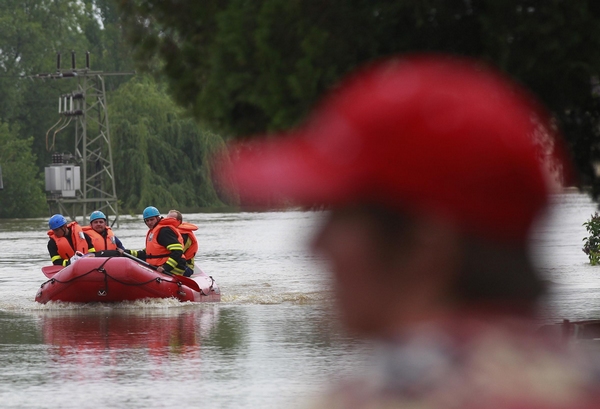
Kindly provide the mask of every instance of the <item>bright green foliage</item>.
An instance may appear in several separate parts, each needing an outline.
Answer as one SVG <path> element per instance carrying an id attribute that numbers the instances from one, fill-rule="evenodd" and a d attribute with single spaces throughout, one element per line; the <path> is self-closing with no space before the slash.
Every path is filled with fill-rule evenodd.
<path id="1" fill-rule="evenodd" d="M 216 135 L 200 128 L 192 119 L 184 117 L 181 110 L 152 79 L 145 77 L 136 77 L 112 95 L 109 103 L 113 152 L 118 195 L 122 198 L 125 209 L 138 212 L 148 205 L 153 205 L 164 211 L 174 208 L 181 209 L 222 205 L 211 182 L 210 169 L 207 158 L 212 153 L 223 146 L 223 140 Z"/>
<path id="2" fill-rule="evenodd" d="M 600 216 L 597 211 L 587 222 L 583 223 L 583 226 L 585 226 L 589 236 L 583 239 L 584 243 L 583 251 L 588 255 L 589 259 L 591 265 L 598 265 L 600 262 Z"/>
<path id="3" fill-rule="evenodd" d="M 0 164 L 2 171 L 4 189 L 0 191 L 0 218 L 34 217 L 42 214 L 47 207 L 42 185 L 35 162 L 35 158 L 31 153 L 32 138 L 25 140 L 16 138 L 15 133 L 11 131 L 6 123 L 0 123 Z"/>

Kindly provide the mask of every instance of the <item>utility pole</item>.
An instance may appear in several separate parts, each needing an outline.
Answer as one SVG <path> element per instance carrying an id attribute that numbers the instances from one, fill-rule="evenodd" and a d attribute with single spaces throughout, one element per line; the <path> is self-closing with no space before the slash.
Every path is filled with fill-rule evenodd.
<path id="1" fill-rule="evenodd" d="M 38 74 L 34 78 L 49 79 L 75 79 L 77 83 L 76 89 L 70 93 L 59 96 L 58 111 L 61 118 L 46 134 L 47 150 L 53 149 L 56 134 L 74 122 L 75 130 L 75 145 L 73 154 L 53 153 L 51 166 L 45 168 L 47 199 L 51 213 L 60 213 L 74 220 L 80 215 L 84 225 L 88 214 L 95 210 L 102 210 L 111 220 L 111 225 L 118 225 L 119 213 L 112 153 L 104 77 L 114 75 L 131 75 L 135 73 L 108 72 L 94 71 L 90 69 L 90 53 L 85 53 L 85 68 L 77 69 L 75 52 L 71 51 L 71 69 L 62 69 L 61 64 L 61 54 L 57 53 L 57 72 L 50 74 Z M 48 147 L 48 135 L 53 132 L 52 144 Z"/>

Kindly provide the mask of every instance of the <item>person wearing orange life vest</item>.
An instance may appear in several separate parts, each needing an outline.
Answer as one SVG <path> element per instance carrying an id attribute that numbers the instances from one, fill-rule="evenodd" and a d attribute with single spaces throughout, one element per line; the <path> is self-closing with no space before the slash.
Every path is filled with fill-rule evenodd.
<path id="1" fill-rule="evenodd" d="M 113 231 L 107 224 L 107 220 L 106 215 L 102 212 L 97 210 L 91 213 L 89 218 L 90 222 L 90 226 L 84 226 L 82 229 L 85 233 L 89 235 L 92 240 L 96 252 L 95 256 L 106 257 L 111 257 L 120 255 L 116 248 L 124 249 L 122 242 L 115 236 Z"/>
<path id="2" fill-rule="evenodd" d="M 60 214 L 55 214 L 49 220 L 49 225 L 50 229 L 47 234 L 50 238 L 47 246 L 53 265 L 59 265 L 66 266 L 70 264 L 70 259 L 75 255 L 77 251 L 85 254 L 96 251 L 89 235 L 84 233 L 80 225 L 75 221 L 68 223 L 65 217 Z"/>
<path id="3" fill-rule="evenodd" d="M 170 210 L 167 215 L 167 218 L 175 218 L 179 223 L 177 227 L 183 239 L 183 250 L 186 261 L 186 266 L 193 272 L 194 268 L 195 256 L 198 250 L 198 243 L 194 231 L 198 229 L 198 226 L 183 221 L 182 213 L 177 210 Z"/>
<path id="4" fill-rule="evenodd" d="M 185 275 L 186 271 L 185 259 L 183 256 L 183 240 L 177 228 L 178 221 L 174 219 L 161 217 L 157 208 L 153 206 L 149 206 L 143 212 L 144 221 L 149 229 L 146 238 L 146 248 L 142 250 L 123 250 L 126 252 L 156 267 L 158 272 L 165 272 L 180 275 Z"/>

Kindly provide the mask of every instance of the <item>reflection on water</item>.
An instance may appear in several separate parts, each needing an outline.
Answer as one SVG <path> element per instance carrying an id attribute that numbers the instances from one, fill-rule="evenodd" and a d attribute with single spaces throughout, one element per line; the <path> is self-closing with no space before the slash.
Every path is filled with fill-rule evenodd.
<path id="1" fill-rule="evenodd" d="M 223 304 L 174 306 L 149 303 L 143 306 L 132 304 L 106 307 L 101 305 L 17 313 L 0 312 L 0 359 L 3 369 L 0 373 L 0 397 L 3 407 L 49 407 L 74 408 L 99 406 L 85 404 L 91 397 L 104 403 L 99 407 L 125 407 L 153 408 L 170 407 L 169 402 L 176 401 L 183 407 L 196 407 L 203 397 L 211 396 L 211 407 L 295 407 L 301 403 L 298 399 L 322 387 L 325 380 L 361 362 L 353 359 L 361 346 L 342 334 L 334 321 L 328 319 L 325 313 L 303 305 L 229 305 Z"/>
<path id="2" fill-rule="evenodd" d="M 342 331 L 332 310 L 329 276 L 324 273 L 321 263 L 305 251 L 306 244 L 323 213 L 291 212 L 184 215 L 187 221 L 200 225 L 197 234 L 200 247 L 196 260 L 200 267 L 217 281 L 223 294 L 221 303 L 205 305 L 168 300 L 139 301 L 112 305 L 56 303 L 42 305 L 34 302 L 34 297 L 41 283 L 46 280 L 39 268 L 48 264 L 46 219 L 0 220 L 0 384 L 0 408 L 163 408 L 167 407 L 262 408 L 300 408 L 306 398 L 324 389 L 329 382 L 368 364 L 369 346 L 355 340 Z M 548 301 L 548 317 L 551 322 L 600 318 L 600 268 L 590 266 L 580 246 L 586 231 L 581 225 L 596 208 L 585 195 L 566 194 L 555 197 L 556 210 L 550 216 L 550 224 L 539 228 L 534 239 L 534 255 L 540 268 L 554 287 Z M 140 217 L 124 216 L 116 232 L 127 248 L 143 248 L 146 229 Z"/>
<path id="3" fill-rule="evenodd" d="M 247 332 L 246 324 L 247 318 L 241 311 L 229 309 L 221 309 L 218 323 L 213 328 L 206 341 L 207 344 L 218 349 L 222 352 L 226 352 L 233 353 L 240 350 L 245 342 L 245 335 Z"/>
<path id="4" fill-rule="evenodd" d="M 159 314 L 136 310 L 117 310 L 106 309 L 99 311 L 87 311 L 83 313 L 75 310 L 43 312 L 39 314 L 42 331 L 43 343 L 59 347 L 60 355 L 64 356 L 87 350 L 101 351 L 128 348 L 145 349 L 150 355 L 166 355 L 170 353 L 184 354 L 192 352 L 197 354 L 202 334 L 201 326 L 206 334 L 214 326 L 216 310 L 199 310 L 167 311 Z"/>
<path id="5" fill-rule="evenodd" d="M 34 321 L 28 316 L 5 312 L 0 310 L 0 345 L 9 345 L 13 344 L 18 345 L 24 345 L 39 344 L 43 343 L 42 339 L 42 335 Z"/>
<path id="6" fill-rule="evenodd" d="M 218 309 L 194 309 L 157 311 L 122 310 L 102 309 L 98 311 L 89 310 L 84 313 L 75 310 L 43 312 L 39 314 L 43 344 L 48 345 L 48 359 L 60 366 L 59 379 L 99 379 L 103 377 L 118 379 L 122 377 L 119 373 L 132 367 L 146 368 L 151 379 L 162 379 L 170 374 L 160 369 L 174 358 L 199 364 L 185 368 L 200 370 L 202 338 L 206 337 L 215 326 L 218 319 Z M 90 370 L 93 366 L 102 370 Z"/>
<path id="7" fill-rule="evenodd" d="M 330 315 L 329 278 L 305 249 L 305 245 L 320 217 L 319 213 L 277 212 L 273 213 L 206 214 L 186 215 L 186 220 L 200 226 L 197 234 L 200 247 L 195 261 L 205 272 L 215 278 L 223 293 L 221 304 L 204 305 L 168 300 L 137 301 L 110 305 L 63 303 L 38 304 L 33 300 L 38 288 L 46 279 L 39 269 L 48 264 L 46 219 L 0 221 L 0 353 L 0 400 L 2 408 L 44 407 L 65 409 L 90 407 L 139 408 L 189 407 L 256 408 L 301 407 L 302 399 L 324 387 L 328 379 L 359 365 L 363 346 L 340 331 L 334 316 Z M 115 232 L 127 248 L 143 248 L 146 229 L 140 218 L 125 216 Z"/>

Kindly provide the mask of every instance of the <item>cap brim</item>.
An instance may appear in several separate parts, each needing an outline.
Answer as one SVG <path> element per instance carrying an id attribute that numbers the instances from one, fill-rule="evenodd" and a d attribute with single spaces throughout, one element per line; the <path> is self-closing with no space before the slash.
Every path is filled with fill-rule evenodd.
<path id="1" fill-rule="evenodd" d="M 318 153 L 316 148 L 303 134 L 271 136 L 267 141 L 256 141 L 231 145 L 226 153 L 220 156 L 217 161 L 217 179 L 219 184 L 229 192 L 238 195 L 242 204 L 254 206 L 303 205 L 330 203 L 347 196 L 351 188 L 349 180 L 352 176 L 345 171 L 340 171 L 339 166 Z"/>

